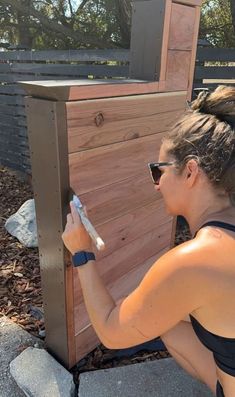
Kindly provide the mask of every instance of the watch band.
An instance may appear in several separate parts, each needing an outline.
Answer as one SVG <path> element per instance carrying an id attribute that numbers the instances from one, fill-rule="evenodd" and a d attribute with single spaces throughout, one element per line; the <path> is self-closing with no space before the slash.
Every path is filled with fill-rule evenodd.
<path id="1" fill-rule="evenodd" d="M 90 252 L 82 251 L 80 251 L 76 253 L 72 256 L 72 259 L 74 267 L 78 267 L 83 265 L 87 263 L 87 262 L 91 260 L 95 260 L 96 259 L 94 253 Z"/>

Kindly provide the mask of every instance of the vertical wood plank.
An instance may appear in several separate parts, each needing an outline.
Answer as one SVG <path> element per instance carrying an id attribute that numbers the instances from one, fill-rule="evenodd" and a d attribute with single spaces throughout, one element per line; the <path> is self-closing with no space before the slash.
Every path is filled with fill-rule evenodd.
<path id="1" fill-rule="evenodd" d="M 36 209 L 40 263 L 46 334 L 46 344 L 49 351 L 54 355 L 67 367 L 74 363 L 75 356 L 74 351 L 75 345 L 74 334 L 73 303 L 70 291 L 72 287 L 71 271 L 68 261 L 65 256 L 65 250 L 61 236 L 66 222 L 69 182 L 68 155 L 66 121 L 65 104 L 31 98 L 26 98 L 27 118 L 32 167 L 32 179 Z"/>
<path id="2" fill-rule="evenodd" d="M 192 94 L 193 82 L 194 78 L 195 66 L 196 57 L 197 49 L 197 42 L 199 29 L 200 23 L 200 19 L 201 9 L 200 7 L 196 7 L 195 14 L 194 34 L 194 36 L 192 49 L 191 58 L 191 62 L 189 74 L 188 97 L 187 95 L 187 99 L 191 102 Z"/>
<path id="3" fill-rule="evenodd" d="M 134 0 L 133 6 L 131 39 L 130 60 L 130 77 L 144 80 L 157 81 L 159 80 L 161 61 L 161 55 L 163 35 L 163 31 L 165 12 L 165 0 L 158 0 L 138 1 Z"/>

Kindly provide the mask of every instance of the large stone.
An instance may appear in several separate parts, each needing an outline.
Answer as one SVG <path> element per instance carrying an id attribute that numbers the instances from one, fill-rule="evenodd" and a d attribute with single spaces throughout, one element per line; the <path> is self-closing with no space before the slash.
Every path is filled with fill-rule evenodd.
<path id="1" fill-rule="evenodd" d="M 10 362 L 14 359 L 25 349 L 30 346 L 44 347 L 44 343 L 43 341 L 31 335 L 6 317 L 2 317 L 0 320 L 0 357 L 1 361 L 0 370 L 0 397 L 25 397 L 25 395 L 17 385 L 10 373 Z"/>
<path id="2" fill-rule="evenodd" d="M 34 199 L 30 199 L 25 202 L 19 209 L 15 214 L 11 215 L 7 221 L 6 220 L 5 226 L 6 230 L 13 236 L 17 238 L 23 245 L 29 248 L 34 248 L 38 246 L 37 231 L 36 219 L 35 204 Z"/>
<path id="3" fill-rule="evenodd" d="M 213 395 L 206 386 L 189 375 L 170 358 L 167 358 L 154 361 L 114 368 L 83 373 L 79 377 L 80 381 L 79 392 L 79 397 L 144 397 L 142 396 L 151 397 L 213 397 Z"/>
<path id="4" fill-rule="evenodd" d="M 20 388 L 21 388 L 28 397 L 75 397 L 75 387 L 72 375 L 45 350 L 30 347 L 25 350 L 16 358 L 10 363 L 10 370 L 11 374 Z"/>

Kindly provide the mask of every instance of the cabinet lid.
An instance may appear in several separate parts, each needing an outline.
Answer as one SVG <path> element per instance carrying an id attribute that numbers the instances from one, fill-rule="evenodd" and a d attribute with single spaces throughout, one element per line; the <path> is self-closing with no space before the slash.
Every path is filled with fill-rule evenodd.
<path id="1" fill-rule="evenodd" d="M 127 79 L 127 80 L 114 79 L 110 80 L 102 80 L 82 79 L 80 80 L 58 80 L 36 81 L 20 81 L 18 82 L 28 95 L 35 97 L 58 101 L 73 101 L 77 100 L 101 98 L 122 96 L 129 95 L 154 93 L 159 91 L 159 83 L 155 81 L 147 81 Z"/>

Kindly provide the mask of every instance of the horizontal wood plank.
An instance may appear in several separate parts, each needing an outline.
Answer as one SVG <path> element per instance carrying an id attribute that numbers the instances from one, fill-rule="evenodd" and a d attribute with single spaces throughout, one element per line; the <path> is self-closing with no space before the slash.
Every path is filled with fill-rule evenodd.
<path id="1" fill-rule="evenodd" d="M 95 116 L 93 113 L 87 121 L 89 124 L 80 126 L 78 120 L 77 125 L 74 120 L 68 122 L 68 141 L 69 153 L 87 150 L 98 147 L 120 142 L 124 142 L 146 136 L 155 134 L 161 132 L 168 131 L 173 124 L 182 114 L 184 110 L 182 106 L 181 110 L 172 111 L 156 114 L 150 116 L 138 118 L 136 117 L 125 120 L 108 121 L 103 115 L 103 111 Z M 103 125 L 97 125 L 100 119 L 102 124 Z M 115 131 L 115 134 L 110 134 L 110 131 Z M 69 124 L 74 125 L 70 129 Z"/>
<path id="2" fill-rule="evenodd" d="M 169 129 L 170 126 L 184 110 L 186 105 L 186 93 L 169 93 L 138 96 L 97 100 L 83 102 L 67 103 L 68 137 L 69 153 L 84 150 L 117 142 L 124 141 L 159 132 Z M 115 131 L 115 133 L 110 134 L 110 131 Z"/>
<path id="3" fill-rule="evenodd" d="M 195 73 L 195 77 L 198 79 L 202 78 L 205 79 L 235 79 L 235 66 L 226 67 L 218 66 L 219 67 L 213 66 L 204 66 L 206 67 L 200 66 L 196 66 Z"/>
<path id="4" fill-rule="evenodd" d="M 126 179 L 114 184 L 108 185 L 95 191 L 90 191 L 84 194 L 78 195 L 89 211 L 89 216 L 92 222 L 97 228 L 98 232 L 100 232 L 100 225 L 113 219 L 123 216 L 136 208 L 140 208 L 152 203 L 160 198 L 160 193 L 155 191 L 146 165 L 144 170 L 133 177 L 127 177 Z M 77 194 L 79 193 L 75 190 Z"/>
<path id="5" fill-rule="evenodd" d="M 81 194 L 101 188 L 105 186 L 114 184 L 127 178 L 133 177 L 133 180 L 140 173 L 145 171 L 147 162 L 153 161 L 149 159 L 157 159 L 160 146 L 164 134 L 160 133 L 130 141 L 105 146 L 69 155 L 70 181 L 70 185 L 75 192 L 80 196 Z"/>
<path id="6" fill-rule="evenodd" d="M 16 95 L 25 95 L 25 91 L 22 89 L 16 84 L 0 84 L 0 94 L 8 94 L 13 96 Z"/>
<path id="7" fill-rule="evenodd" d="M 14 95 L 1 95 L 0 93 L 0 104 L 6 104 L 4 105 L 10 104 L 24 106 L 24 98 L 22 96 Z"/>
<path id="8" fill-rule="evenodd" d="M 139 266 L 137 266 L 132 269 L 128 271 L 116 280 L 108 285 L 106 286 L 109 290 L 115 301 L 125 298 L 127 296 L 137 287 L 148 270 L 153 266 L 154 262 L 168 251 L 168 247 L 165 247 L 159 251 L 154 253 L 151 257 L 149 257 Z M 75 317 L 75 326 L 77 337 L 81 335 L 85 332 L 88 327 L 92 327 L 85 307 L 83 301 L 78 307 L 76 304 L 74 313 Z M 79 322 L 79 319 L 83 319 L 87 320 L 82 322 L 84 323 Z"/>
<path id="9" fill-rule="evenodd" d="M 212 48 L 208 47 L 204 48 L 198 47 L 197 51 L 197 55 L 196 57 L 198 62 L 211 61 L 218 61 L 227 62 L 225 61 L 235 62 L 235 49 L 233 48 Z"/>
<path id="10" fill-rule="evenodd" d="M 0 52 L 0 60 L 25 61 L 61 61 L 65 62 L 78 61 L 87 62 L 96 61 L 94 62 L 117 61 L 128 62 L 129 58 L 129 50 L 121 49 L 115 49 L 95 50 L 84 49 L 80 50 L 54 50 L 20 51 L 8 51 Z"/>
<path id="11" fill-rule="evenodd" d="M 73 76 L 76 78 L 92 75 L 92 76 L 103 77 L 129 77 L 129 66 L 101 65 L 77 65 L 71 64 L 67 65 L 61 64 L 44 64 L 16 63 L 11 65 L 11 69 L 13 73 L 35 74 L 38 75 L 50 75 L 50 79 L 53 80 L 53 76 Z"/>
<path id="12" fill-rule="evenodd" d="M 121 212 L 119 207 L 119 216 L 115 218 L 110 217 L 108 221 L 99 225 L 99 232 L 105 242 L 106 248 L 104 251 L 97 251 L 96 256 L 97 260 L 100 260 L 106 256 L 111 255 L 114 251 L 119 249 L 123 246 L 130 243 L 141 236 L 152 230 L 156 229 L 156 225 L 158 226 L 164 224 L 172 218 L 166 213 L 164 202 L 153 190 L 152 195 L 153 202 L 142 207 L 135 207 L 135 205 L 129 207 L 129 209 L 125 208 L 123 212 Z M 120 197 L 120 201 L 125 201 L 125 198 Z M 111 229 L 113 233 L 109 233 Z M 113 206 L 115 206 L 114 202 Z"/>
<path id="13" fill-rule="evenodd" d="M 157 253 L 170 245 L 172 222 L 168 220 L 168 222 L 164 224 L 158 223 L 160 224 L 155 225 L 155 229 L 143 234 L 135 240 L 121 247 L 109 255 L 102 258 L 96 261 L 97 267 L 101 276 L 107 287 L 116 283 L 117 280 L 125 274 L 137 266 L 141 266 L 149 257 Z M 75 297 L 75 312 L 79 306 L 83 304 L 83 300 L 82 296 L 81 287 L 79 284 L 79 279 L 75 283 L 74 295 Z M 119 299 L 121 296 L 115 297 L 115 299 Z"/>
<path id="14" fill-rule="evenodd" d="M 52 100 L 52 99 L 62 101 L 73 101 L 85 99 L 116 97 L 132 95 L 149 94 L 159 92 L 159 86 L 158 82 L 124 79 L 84 79 L 68 80 L 62 79 L 60 81 L 60 75 L 56 81 L 55 80 L 30 81 L 27 77 L 27 81 L 23 81 L 21 77 L 21 86 L 24 88 L 28 95 L 44 98 Z"/>
<path id="15" fill-rule="evenodd" d="M 25 116 L 25 108 L 22 106 L 17 106 L 19 105 L 13 106 L 15 105 L 10 105 L 0 104 L 0 114 L 16 116 Z"/>

